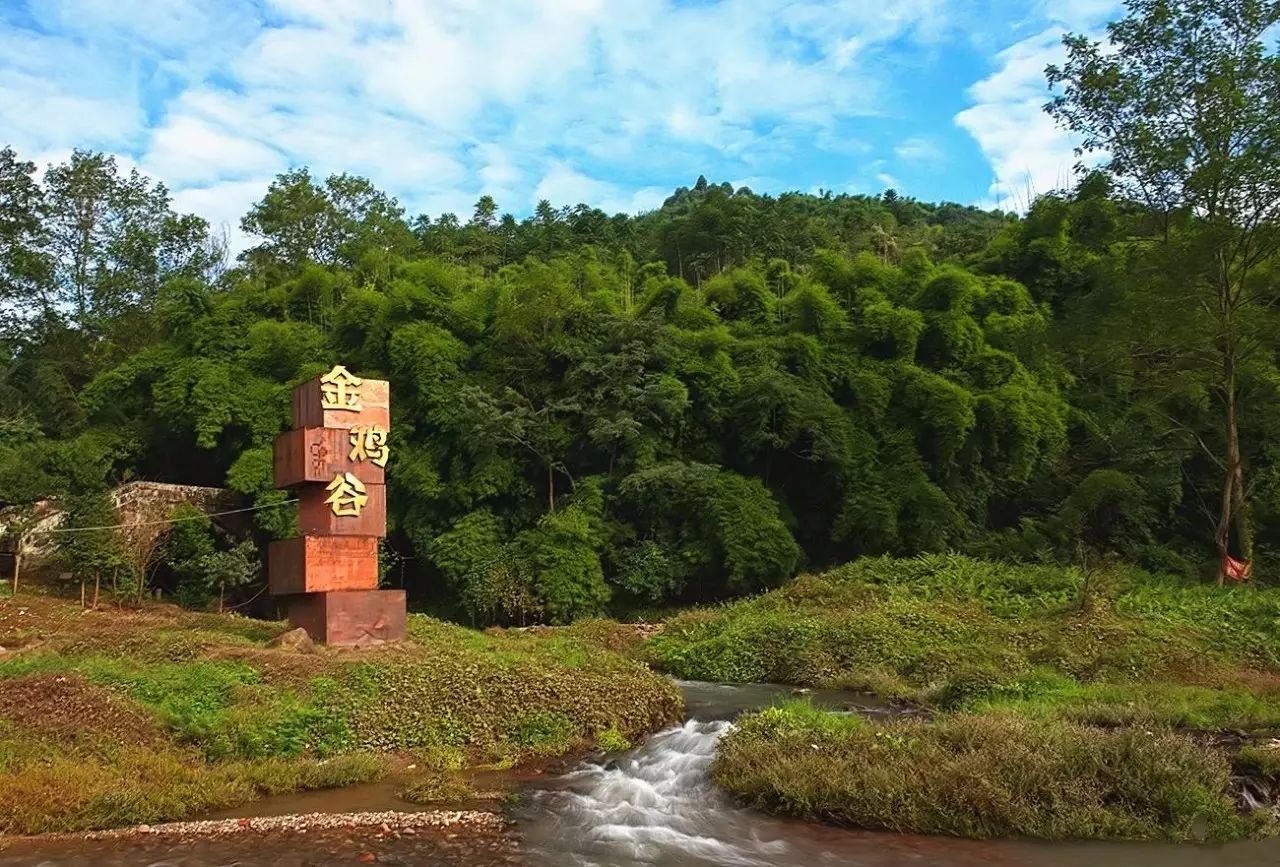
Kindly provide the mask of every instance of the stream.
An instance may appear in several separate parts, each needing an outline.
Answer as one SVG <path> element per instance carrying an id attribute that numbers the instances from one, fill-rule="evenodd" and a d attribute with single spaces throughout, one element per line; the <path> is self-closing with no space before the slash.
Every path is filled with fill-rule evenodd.
<path id="1" fill-rule="evenodd" d="M 524 795 L 512 812 L 516 835 L 467 831 L 399 836 L 352 830 L 250 834 L 177 842 L 160 838 L 87 841 L 18 841 L 0 854 L 0 867 L 307 867 L 363 863 L 457 867 L 519 863 L 533 867 L 633 867 L 709 867 L 716 864 L 737 867 L 980 867 L 1273 867 L 1280 862 L 1280 839 L 1212 846 L 1135 843 L 1048 843 L 1010 840 L 980 841 L 848 830 L 773 817 L 737 806 L 713 785 L 707 772 L 717 741 L 739 713 L 767 705 L 791 693 L 787 687 L 683 682 L 687 721 L 656 733 L 632 751 L 581 762 L 563 773 L 513 777 L 507 782 Z M 311 812 L 412 811 L 424 809 L 398 800 L 390 786 L 372 785 L 258 801 L 226 816 L 273 816 Z M 831 709 L 875 715 L 894 711 L 867 694 L 815 690 L 808 694 L 814 703 Z"/>

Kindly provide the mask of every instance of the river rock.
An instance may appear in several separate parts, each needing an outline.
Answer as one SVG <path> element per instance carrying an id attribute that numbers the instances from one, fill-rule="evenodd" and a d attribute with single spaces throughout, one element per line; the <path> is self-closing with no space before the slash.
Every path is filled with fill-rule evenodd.
<path id="1" fill-rule="evenodd" d="M 316 649 L 313 641 L 304 628 L 295 628 L 278 636 L 270 642 L 268 646 L 275 648 L 301 653 L 314 653 Z"/>

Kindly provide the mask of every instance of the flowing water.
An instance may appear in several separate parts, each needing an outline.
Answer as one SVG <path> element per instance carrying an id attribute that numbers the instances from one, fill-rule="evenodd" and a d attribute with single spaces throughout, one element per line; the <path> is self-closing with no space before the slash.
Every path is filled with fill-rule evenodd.
<path id="1" fill-rule="evenodd" d="M 848 830 L 771 817 L 736 805 L 712 783 L 708 773 L 717 742 L 739 712 L 764 706 L 789 692 L 780 686 L 683 683 L 689 719 L 650 738 L 643 746 L 607 761 L 588 763 L 531 791 L 517 814 L 527 852 L 536 864 L 554 867 L 576 865 L 670 867 L 836 867 L 977 867 L 982 864 L 1009 867 L 1273 867 L 1280 864 L 1280 841 L 1197 847 L 1139 843 L 1053 844 L 1018 841 L 978 841 Z M 816 690 L 809 695 L 817 705 L 869 714 L 894 713 L 868 695 Z"/>
<path id="2" fill-rule="evenodd" d="M 783 686 L 682 683 L 689 717 L 683 724 L 661 731 L 628 753 L 583 762 L 565 773 L 511 779 L 525 796 L 513 813 L 520 842 L 519 855 L 494 836 L 461 834 L 400 838 L 339 831 L 259 837 L 245 835 L 183 843 L 143 840 L 84 843 L 21 843 L 0 856 L 0 867 L 85 867 L 92 865 L 147 867 L 312 867 L 368 862 L 445 867 L 517 863 L 541 867 L 710 867 L 835 867 L 1206 867 L 1275 867 L 1280 864 L 1280 840 L 1208 846 L 1125 843 L 1050 844 L 1021 841 L 975 841 L 846 830 L 772 817 L 739 807 L 713 785 L 707 773 L 717 742 L 740 712 L 764 706 L 791 692 Z M 246 809 L 251 815 L 280 815 L 294 812 L 413 809 L 396 799 L 390 786 L 371 786 L 263 801 Z M 830 709 L 873 715 L 894 713 L 893 709 L 867 695 L 834 691 L 812 691 L 811 700 Z"/>

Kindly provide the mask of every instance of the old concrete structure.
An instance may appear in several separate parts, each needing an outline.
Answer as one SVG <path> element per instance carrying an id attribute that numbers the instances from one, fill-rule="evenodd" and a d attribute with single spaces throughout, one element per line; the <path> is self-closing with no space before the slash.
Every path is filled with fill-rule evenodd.
<path id="1" fill-rule="evenodd" d="M 165 521 L 175 506 L 187 504 L 215 516 L 215 523 L 234 536 L 243 536 L 250 531 L 251 516 L 246 513 L 224 515 L 218 514 L 244 508 L 246 503 L 237 493 L 221 488 L 134 480 L 116 488 L 107 495 L 122 524 L 128 526 L 132 542 L 142 547 L 153 547 L 170 528 Z M 42 501 L 27 509 L 0 510 L 0 576 L 10 577 L 20 555 L 22 572 L 34 576 L 41 572 L 56 552 L 58 535 L 55 531 L 65 521 L 65 514 L 56 501 Z"/>

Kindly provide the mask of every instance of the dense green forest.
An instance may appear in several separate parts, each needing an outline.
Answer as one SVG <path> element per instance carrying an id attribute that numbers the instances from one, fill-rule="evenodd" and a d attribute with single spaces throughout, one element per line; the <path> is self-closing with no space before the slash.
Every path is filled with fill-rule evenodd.
<path id="1" fill-rule="evenodd" d="M 1280 576 L 1280 385 L 1275 224 L 1280 192 L 1274 115 L 1280 75 L 1260 39 L 1276 12 L 1244 3 L 1246 16 L 1189 48 L 1180 35 L 1191 23 L 1135 13 L 1111 37 L 1130 50 L 1107 55 L 1083 38 L 1068 39 L 1069 62 L 1048 74 L 1061 93 L 1048 110 L 1109 159 L 1068 191 L 1040 196 L 1022 216 L 895 195 L 764 195 L 699 178 L 651 213 L 631 216 L 545 202 L 519 220 L 483 196 L 470 216 L 414 217 L 364 178 L 293 171 L 279 176 L 240 224 L 254 244 L 235 258 L 201 217 L 176 213 L 164 186 L 84 151 L 42 173 L 9 148 L 0 153 L 0 501 L 21 507 L 52 495 L 71 504 L 75 521 L 102 514 L 96 493 L 129 478 L 227 486 L 266 507 L 285 498 L 270 489 L 271 440 L 288 424 L 289 388 L 338 362 L 393 384 L 389 573 L 419 600 L 483 621 L 568 620 L 609 606 L 711 599 L 765 589 L 796 573 L 871 554 L 953 550 L 1020 561 L 1120 559 L 1212 581 L 1224 553 L 1252 562 L 1257 580 Z M 290 532 L 288 507 L 257 511 L 262 537 Z M 1188 89 L 1205 64 L 1232 72 Z"/>

